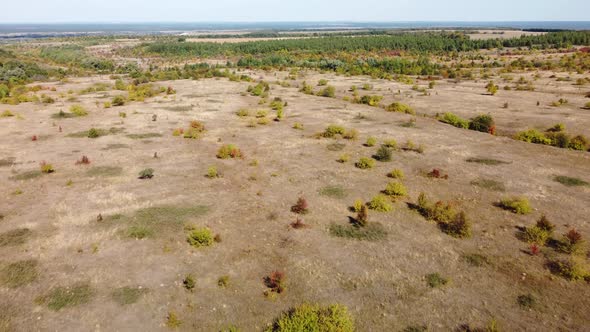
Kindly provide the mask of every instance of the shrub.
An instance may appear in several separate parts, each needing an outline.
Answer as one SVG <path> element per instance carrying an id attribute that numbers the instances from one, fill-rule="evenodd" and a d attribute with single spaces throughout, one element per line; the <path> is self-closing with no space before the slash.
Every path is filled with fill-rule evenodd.
<path id="1" fill-rule="evenodd" d="M 469 125 L 469 129 L 477 131 L 484 132 L 494 135 L 495 133 L 495 123 L 491 115 L 480 115 L 472 119 Z"/>
<path id="2" fill-rule="evenodd" d="M 196 283 L 193 276 L 190 274 L 188 274 L 183 280 L 183 284 L 184 288 L 192 292 L 194 289 L 196 285 Z"/>
<path id="3" fill-rule="evenodd" d="M 577 135 L 571 139 L 567 147 L 574 150 L 578 150 L 582 151 L 586 150 L 589 146 L 589 142 L 587 138 L 582 135 Z"/>
<path id="4" fill-rule="evenodd" d="M 571 281 L 581 280 L 588 276 L 588 273 L 585 271 L 583 266 L 578 259 L 574 258 L 570 258 L 566 259 L 558 259 L 550 261 L 546 264 L 552 273 Z"/>
<path id="5" fill-rule="evenodd" d="M 350 155 L 346 154 L 342 154 L 337 161 L 341 163 L 345 163 L 349 161 L 350 159 Z"/>
<path id="6" fill-rule="evenodd" d="M 355 140 L 357 139 L 359 134 L 357 130 L 353 128 L 352 129 L 346 130 L 342 135 L 343 138 L 349 140 Z"/>
<path id="7" fill-rule="evenodd" d="M 447 112 L 448 113 L 444 113 L 440 121 L 454 126 L 460 128 L 464 129 L 468 129 L 469 127 L 469 121 L 461 118 L 453 113 Z"/>
<path id="8" fill-rule="evenodd" d="M 533 308 L 536 304 L 536 300 L 531 294 L 527 294 L 525 295 L 519 295 L 517 298 L 517 303 L 518 303 L 520 307 L 528 309 Z"/>
<path id="9" fill-rule="evenodd" d="M 454 217 L 451 221 L 444 223 L 439 223 L 440 227 L 443 232 L 451 236 L 458 238 L 467 238 L 471 236 L 471 224 L 467 218 L 465 213 L 462 211 L 458 213 Z"/>
<path id="10" fill-rule="evenodd" d="M 81 160 L 76 161 L 75 165 L 86 165 L 90 164 L 90 161 L 88 157 L 84 155 L 85 156 L 82 156 Z"/>
<path id="11" fill-rule="evenodd" d="M 154 174 L 154 170 L 151 168 L 147 168 L 139 172 L 139 179 L 149 179 L 153 178 Z"/>
<path id="12" fill-rule="evenodd" d="M 335 88 L 332 86 L 328 86 L 323 89 L 319 91 L 318 91 L 317 95 L 323 97 L 327 97 L 331 98 L 335 97 Z"/>
<path id="13" fill-rule="evenodd" d="M 565 253 L 572 254 L 582 252 L 584 248 L 585 242 L 580 232 L 575 229 L 570 229 L 567 233 L 563 235 L 562 239 L 558 242 L 557 246 L 559 250 Z"/>
<path id="14" fill-rule="evenodd" d="M 237 117 L 238 116 L 241 117 L 245 117 L 249 116 L 249 111 L 246 109 L 241 109 L 236 112 Z"/>
<path id="15" fill-rule="evenodd" d="M 387 196 L 379 194 L 374 197 L 373 198 L 368 204 L 369 208 L 378 212 L 387 212 L 391 211 L 393 207 L 390 203 L 390 199 Z"/>
<path id="16" fill-rule="evenodd" d="M 368 137 L 364 145 L 368 147 L 372 147 L 377 143 L 377 139 L 374 137 Z"/>
<path id="17" fill-rule="evenodd" d="M 540 219 L 537 221 L 536 226 L 537 227 L 542 230 L 549 232 L 550 236 L 551 234 L 555 228 L 555 225 L 549 221 L 545 215 L 542 215 Z"/>
<path id="18" fill-rule="evenodd" d="M 402 170 L 398 169 L 394 169 L 386 175 L 388 176 L 388 177 L 401 180 L 402 179 L 404 178 L 404 174 Z"/>
<path id="19" fill-rule="evenodd" d="M 373 157 L 375 159 L 382 162 L 387 162 L 391 161 L 392 157 L 392 153 L 390 149 L 384 145 L 381 145 L 381 146 Z"/>
<path id="20" fill-rule="evenodd" d="M 78 117 L 89 115 L 85 108 L 80 105 L 72 105 L 70 108 L 70 113 L 71 113 Z"/>
<path id="21" fill-rule="evenodd" d="M 229 286 L 230 281 L 230 277 L 226 275 L 219 277 L 217 283 L 219 287 L 223 287 L 224 288 Z"/>
<path id="22" fill-rule="evenodd" d="M 205 175 L 209 178 L 218 178 L 219 176 L 219 174 L 216 167 L 214 166 L 210 166 L 207 171 L 207 175 Z"/>
<path id="23" fill-rule="evenodd" d="M 297 203 L 291 207 L 291 211 L 294 213 L 301 214 L 305 214 L 309 212 L 308 208 L 308 204 L 305 198 L 303 197 L 299 197 Z"/>
<path id="24" fill-rule="evenodd" d="M 363 157 L 361 157 L 358 162 L 355 163 L 355 167 L 359 168 L 360 169 L 369 169 L 374 167 L 375 165 L 375 160 L 371 158 Z"/>
<path id="25" fill-rule="evenodd" d="M 431 171 L 432 172 L 427 173 L 427 176 L 430 178 L 444 179 L 448 179 L 448 174 L 443 174 L 441 170 L 436 168 Z"/>
<path id="26" fill-rule="evenodd" d="M 47 174 L 54 173 L 55 171 L 55 170 L 52 165 L 47 163 L 43 161 L 42 163 L 41 161 L 40 168 L 41 172 Z"/>
<path id="27" fill-rule="evenodd" d="M 375 95 L 364 95 L 366 96 L 362 96 L 359 100 L 358 103 L 367 105 L 372 106 L 378 106 L 381 101 L 383 98 L 383 96 Z"/>
<path id="28" fill-rule="evenodd" d="M 126 101 L 124 97 L 120 95 L 113 97 L 111 104 L 116 107 L 124 105 Z"/>
<path id="29" fill-rule="evenodd" d="M 303 222 L 303 220 L 298 217 L 297 217 L 295 221 L 290 224 L 291 227 L 295 229 L 300 229 L 308 227 L 308 225 Z"/>
<path id="30" fill-rule="evenodd" d="M 345 132 L 345 128 L 341 126 L 335 125 L 329 125 L 325 130 L 322 136 L 326 138 L 332 138 L 336 136 L 337 135 L 343 135 Z"/>
<path id="31" fill-rule="evenodd" d="M 264 332 L 298 332 L 302 331 L 327 332 L 351 332 L 355 331 L 353 319 L 344 305 L 332 305 L 325 307 L 318 305 L 304 304 L 298 307 L 293 308 L 276 320 L 272 326 Z"/>
<path id="32" fill-rule="evenodd" d="M 426 281 L 428 286 L 432 288 L 438 288 L 446 285 L 449 281 L 449 279 L 443 277 L 438 273 L 434 273 L 426 275 Z"/>
<path id="33" fill-rule="evenodd" d="M 358 199 L 354 201 L 352 208 L 353 211 L 358 213 L 365 204 L 362 199 Z"/>
<path id="34" fill-rule="evenodd" d="M 394 102 L 386 107 L 385 110 L 389 112 L 397 112 L 409 114 L 414 115 L 416 114 L 414 110 L 408 105 L 402 103 L 396 102 Z"/>
<path id="35" fill-rule="evenodd" d="M 304 129 L 303 124 L 296 122 L 295 124 L 294 122 L 293 129 L 303 130 Z"/>
<path id="36" fill-rule="evenodd" d="M 243 156 L 242 152 L 237 147 L 232 144 L 228 144 L 223 146 L 219 149 L 217 154 L 217 158 L 223 159 L 236 158 L 242 158 Z"/>
<path id="37" fill-rule="evenodd" d="M 499 87 L 496 85 L 495 85 L 493 81 L 491 81 L 486 85 L 486 89 L 491 95 L 495 95 L 497 92 Z"/>
<path id="38" fill-rule="evenodd" d="M 88 138 L 97 138 L 101 136 L 100 132 L 99 130 L 95 128 L 92 128 L 88 130 L 87 135 Z"/>
<path id="39" fill-rule="evenodd" d="M 0 117 L 13 117 L 14 115 L 11 111 L 7 110 L 3 111 L 0 115 Z"/>
<path id="40" fill-rule="evenodd" d="M 393 149 L 397 149 L 397 144 L 396 140 L 392 139 L 387 139 L 389 140 L 385 140 L 383 145 L 388 148 Z"/>
<path id="41" fill-rule="evenodd" d="M 368 224 L 368 210 L 366 205 L 362 205 L 357 213 L 356 222 L 359 226 L 364 227 Z"/>
<path id="42" fill-rule="evenodd" d="M 187 242 L 192 246 L 198 248 L 202 247 L 211 246 L 214 242 L 214 236 L 209 228 L 204 227 L 204 228 L 195 229 L 190 232 L 187 237 Z"/>
<path id="43" fill-rule="evenodd" d="M 386 187 L 384 191 L 384 193 L 390 196 L 399 197 L 407 196 L 407 190 L 405 186 L 402 183 L 398 182 L 389 182 Z"/>
<path id="44" fill-rule="evenodd" d="M 249 86 L 247 90 L 252 96 L 262 96 L 266 95 L 269 90 L 270 92 L 270 85 L 266 82 L 262 81 L 255 86 Z"/>
<path id="45" fill-rule="evenodd" d="M 550 232 L 541 228 L 537 226 L 527 227 L 524 231 L 522 235 L 522 239 L 528 243 L 541 245 L 541 246 L 545 245 L 550 236 Z"/>
<path id="46" fill-rule="evenodd" d="M 264 278 L 264 282 L 267 287 L 271 289 L 269 290 L 272 292 L 279 293 L 277 294 L 283 293 L 286 289 L 286 274 L 280 271 L 273 271 L 270 275 Z"/>
<path id="47" fill-rule="evenodd" d="M 268 111 L 264 110 L 258 110 L 256 114 L 256 118 L 263 118 L 267 116 L 268 115 Z"/>
<path id="48" fill-rule="evenodd" d="M 519 133 L 515 136 L 515 139 L 526 142 L 531 143 L 549 145 L 551 144 L 551 139 L 547 138 L 544 134 L 534 129 L 530 129 Z"/>
<path id="49" fill-rule="evenodd" d="M 530 213 L 532 210 L 529 201 L 526 197 L 513 197 L 511 198 L 505 198 L 500 201 L 499 206 L 504 209 L 512 212 L 518 214 L 522 214 L 522 215 Z"/>
<path id="50" fill-rule="evenodd" d="M 180 320 L 175 312 L 170 311 L 167 316 L 166 319 L 166 326 L 170 328 L 175 329 L 181 326 L 182 325 L 182 321 Z"/>
<path id="51" fill-rule="evenodd" d="M 329 82 L 325 79 L 320 79 L 318 82 L 318 86 L 326 86 L 328 83 Z"/>
<path id="52" fill-rule="evenodd" d="M 584 106 L 585 109 L 590 109 L 590 102 L 587 102 Z"/>

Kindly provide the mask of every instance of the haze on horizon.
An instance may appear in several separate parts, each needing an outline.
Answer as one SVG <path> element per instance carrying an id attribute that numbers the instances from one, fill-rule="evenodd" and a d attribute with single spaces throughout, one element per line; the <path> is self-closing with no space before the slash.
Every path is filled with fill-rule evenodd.
<path id="1" fill-rule="evenodd" d="M 562 1 L 536 0 L 511 1 L 507 0 L 485 1 L 453 0 L 444 1 L 426 0 L 418 2 L 410 0 L 368 0 L 362 1 L 340 0 L 313 1 L 307 0 L 290 1 L 254 0 L 247 2 L 236 0 L 201 1 L 181 0 L 170 0 L 164 3 L 152 0 L 93 0 L 83 1 L 61 0 L 48 1 L 44 0 L 13 1 L 3 4 L 3 9 L 0 13 L 0 23 L 48 23 L 123 22 L 127 23 L 142 22 L 290 22 L 333 21 L 405 22 L 412 21 L 587 21 L 590 4 L 589 0 L 566 0 Z"/>

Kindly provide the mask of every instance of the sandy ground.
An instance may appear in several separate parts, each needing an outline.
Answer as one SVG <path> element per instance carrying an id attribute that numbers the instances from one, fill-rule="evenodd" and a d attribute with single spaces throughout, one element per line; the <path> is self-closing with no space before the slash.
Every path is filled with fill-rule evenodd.
<path id="1" fill-rule="evenodd" d="M 17 289 L 0 286 L 0 325 L 11 331 L 93 331 L 169 330 L 165 325 L 167 313 L 174 311 L 182 322 L 179 330 L 216 331 L 235 325 L 243 331 L 261 331 L 283 311 L 302 302 L 341 303 L 349 307 L 359 331 L 398 331 L 412 325 L 426 325 L 433 331 L 449 331 L 464 323 L 482 327 L 493 319 L 506 331 L 583 331 L 589 326 L 590 288 L 585 282 L 570 282 L 554 276 L 544 267 L 544 255 L 534 257 L 524 253 L 529 246 L 515 238 L 516 226 L 531 226 L 543 213 L 557 225 L 556 235 L 575 227 L 585 235 L 590 234 L 590 187 L 566 187 L 552 180 L 558 174 L 590 180 L 590 154 L 531 144 L 452 127 L 431 118 L 386 112 L 381 109 L 298 93 L 297 88 L 272 85 L 271 98 L 280 97 L 288 103 L 285 120 L 249 128 L 249 120 L 234 115 L 239 108 L 268 109 L 255 97 L 243 94 L 249 84 L 216 79 L 156 83 L 176 88 L 178 94 L 106 109 L 96 105 L 121 92 L 111 91 L 77 96 L 78 101 L 59 101 L 52 105 L 0 106 L 0 110 L 9 109 L 20 117 L 0 118 L 0 158 L 13 162 L 0 168 L 0 234 L 23 227 L 32 230 L 24 242 L 0 247 L 0 266 L 24 259 L 38 260 L 38 280 Z M 493 113 L 500 131 L 513 131 L 532 126 L 545 127 L 563 121 L 571 132 L 589 134 L 590 112 L 579 109 L 583 96 L 569 83 L 540 79 L 538 92 L 500 92 L 495 97 L 484 95 L 485 82 L 461 83 L 440 82 L 426 97 L 396 82 L 309 73 L 292 83 L 327 78 L 342 98 L 352 84 L 371 83 L 387 103 L 396 99 L 412 105 L 420 113 L 431 115 L 448 110 L 467 117 L 480 113 Z M 140 209 L 165 205 L 180 207 L 206 206 L 206 213 L 183 217 L 185 223 L 210 227 L 223 241 L 203 250 L 189 247 L 184 229 L 165 230 L 151 238 L 136 241 L 122 235 L 129 224 L 124 221 L 97 222 L 97 216 L 132 215 Z M 390 180 L 385 175 L 393 168 L 404 170 L 409 196 L 398 201 L 391 213 L 370 212 L 370 219 L 383 225 L 389 234 L 385 240 L 370 242 L 332 237 L 327 230 L 332 223 L 345 225 L 352 214 L 347 210 L 355 199 L 371 200 Z M 453 200 L 473 220 L 473 238 L 462 240 L 449 237 L 404 204 L 415 201 L 421 191 L 433 199 Z M 371 156 L 377 149 L 362 146 L 369 136 L 425 145 L 425 153 L 396 151 L 392 162 L 378 163 L 373 170 L 359 170 L 352 164 L 362 156 Z M 34 300 L 58 286 L 70 286 L 77 282 L 88 282 L 94 292 L 88 303 L 54 311 Z M 509 195 L 526 195 L 535 211 L 522 217 L 500 209 L 492 204 Z M 262 278 L 277 269 L 287 273 L 287 291 L 273 300 L 265 298 Z M 332 123 L 359 130 L 358 141 L 319 139 L 312 137 Z M 301 194 L 309 201 L 310 213 L 302 218 L 311 227 L 296 231 L 288 226 L 296 219 L 289 209 Z M 123 306 L 112 300 L 113 289 L 126 286 L 149 289 L 136 303 Z M 174 128 L 186 128 L 191 120 L 204 121 L 208 131 L 198 140 L 171 136 Z M 105 77 L 72 79 L 68 84 L 44 84 L 58 87 L 54 96 L 101 82 L 112 82 Z M 219 146 L 234 143 L 245 153 L 245 159 L 221 160 L 214 157 Z M 50 116 L 76 103 L 86 106 L 90 116 L 55 120 Z M 91 128 L 120 128 L 122 132 L 94 139 L 67 136 Z M 14 180 L 15 175 L 38 170 L 42 160 L 52 164 L 57 172 L 27 180 Z M 451 279 L 450 285 L 437 289 L 427 287 L 424 275 L 436 272 Z M 506 192 L 492 191 L 469 184 L 482 177 L 503 183 Z M 461 257 L 472 252 L 487 256 L 491 264 L 473 268 Z M 533 310 L 519 308 L 516 297 L 531 292 L 539 303 Z M 93 167 L 121 167 L 111 177 L 89 175 Z M 508 163 L 495 166 L 465 162 L 472 157 L 499 159 Z M 345 190 L 342 199 L 319 194 L 327 186 L 339 186 Z M 544 105 L 566 94 L 571 104 L 555 110 Z M 182 280 L 190 272 L 198 282 L 193 293 L 183 289 Z M 437 167 L 450 175 L 448 180 L 428 178 L 423 174 Z M 152 180 L 137 180 L 138 172 L 151 166 L 156 173 Z M 223 176 L 217 180 L 204 177 L 209 166 L 216 166 Z M 284 78 L 286 73 L 254 73 L 271 81 Z M 220 289 L 216 280 L 223 275 L 230 276 L 230 287 Z M 74 165 L 84 154 L 92 161 L 88 166 Z M 335 162 L 343 152 L 351 155 L 350 163 Z M 149 138 L 131 139 L 128 134 L 151 134 Z M 327 149 L 337 142 L 344 144 L 340 152 Z M 303 123 L 304 131 L 291 128 L 295 122 Z M 415 127 L 403 126 L 415 118 Z M 547 248 L 547 255 L 560 255 Z"/>

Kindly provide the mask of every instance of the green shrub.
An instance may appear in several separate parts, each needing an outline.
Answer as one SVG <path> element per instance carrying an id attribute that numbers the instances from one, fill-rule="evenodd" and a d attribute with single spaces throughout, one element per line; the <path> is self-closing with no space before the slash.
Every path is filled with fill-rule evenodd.
<path id="1" fill-rule="evenodd" d="M 187 238 L 187 242 L 192 246 L 197 248 L 202 247 L 211 246 L 214 241 L 214 236 L 209 228 L 199 228 L 193 230 L 188 234 Z"/>
<path id="2" fill-rule="evenodd" d="M 293 124 L 293 129 L 302 130 L 304 129 L 303 124 L 297 122 Z"/>
<path id="3" fill-rule="evenodd" d="M 242 152 L 237 147 L 232 144 L 228 144 L 223 146 L 219 149 L 217 154 L 217 158 L 224 159 L 235 158 L 239 158 L 243 157 Z"/>
<path id="4" fill-rule="evenodd" d="M 449 281 L 449 279 L 443 277 L 438 273 L 434 273 L 426 275 L 426 281 L 428 286 L 432 288 L 438 288 L 447 285 Z"/>
<path id="5" fill-rule="evenodd" d="M 326 138 L 332 138 L 336 136 L 337 135 L 343 135 L 345 132 L 345 128 L 341 126 L 335 125 L 329 125 L 325 130 L 322 136 Z"/>
<path id="6" fill-rule="evenodd" d="M 326 86 L 328 83 L 329 82 L 325 79 L 320 79 L 318 82 L 318 86 Z"/>
<path id="7" fill-rule="evenodd" d="M 370 169 L 374 167 L 375 165 L 375 160 L 371 158 L 363 157 L 361 157 L 358 162 L 355 163 L 355 167 L 356 167 L 360 169 Z"/>
<path id="8" fill-rule="evenodd" d="M 335 88 L 332 86 L 328 86 L 323 89 L 319 91 L 318 91 L 317 95 L 323 97 L 327 97 L 331 98 L 335 97 Z"/>
<path id="9" fill-rule="evenodd" d="M 207 171 L 206 177 L 207 176 L 209 178 L 218 178 L 219 176 L 219 174 L 216 167 L 214 166 L 210 166 Z"/>
<path id="10" fill-rule="evenodd" d="M 514 213 L 523 215 L 532 212 L 532 209 L 530 205 L 529 200 L 525 197 L 513 197 L 511 198 L 505 198 L 501 200 L 499 206 L 504 209 L 510 211 Z"/>
<path id="11" fill-rule="evenodd" d="M 350 129 L 345 131 L 342 135 L 343 138 L 349 140 L 355 140 L 357 139 L 359 134 L 357 130 L 353 128 Z"/>
<path id="12" fill-rule="evenodd" d="M 99 130 L 95 128 L 90 128 L 92 129 L 88 130 L 87 135 L 88 138 L 97 138 L 101 136 Z"/>
<path id="13" fill-rule="evenodd" d="M 517 298 L 517 302 L 521 308 L 528 309 L 529 309 L 533 308 L 536 304 L 536 299 L 530 294 L 526 294 L 524 295 L 519 295 Z"/>
<path id="14" fill-rule="evenodd" d="M 392 154 L 391 149 L 390 149 L 384 145 L 381 145 L 381 146 L 377 151 L 373 157 L 375 159 L 382 162 L 388 162 L 392 160 Z"/>
<path id="15" fill-rule="evenodd" d="M 50 164 L 43 162 L 42 162 L 40 166 L 40 168 L 41 172 L 47 174 L 54 173 L 55 171 L 54 167 Z"/>
<path id="16" fill-rule="evenodd" d="M 372 147 L 376 145 L 377 141 L 378 140 L 374 137 L 368 137 L 364 145 L 368 147 Z"/>
<path id="17" fill-rule="evenodd" d="M 588 275 L 588 272 L 584 270 L 584 266 L 580 259 L 572 257 L 573 258 L 562 259 L 558 259 L 549 261 L 547 265 L 552 273 L 568 280 L 573 281 L 585 279 Z"/>
<path id="18" fill-rule="evenodd" d="M 532 226 L 534 227 L 527 227 L 524 231 L 522 235 L 522 239 L 528 243 L 535 244 L 537 244 L 541 246 L 545 245 L 550 236 L 550 234 L 548 231 L 536 226 Z"/>
<path id="19" fill-rule="evenodd" d="M 394 102 L 386 107 L 385 110 L 389 112 L 397 112 L 409 114 L 414 115 L 416 114 L 414 110 L 408 105 L 402 103 L 396 102 Z"/>
<path id="20" fill-rule="evenodd" d="M 113 97 L 111 104 L 116 107 L 124 105 L 126 101 L 124 97 L 120 95 Z"/>
<path id="21" fill-rule="evenodd" d="M 477 131 L 484 132 L 494 135 L 495 135 L 495 123 L 491 115 L 480 115 L 472 119 L 469 125 L 469 129 Z"/>
<path id="22" fill-rule="evenodd" d="M 568 148 L 575 150 L 583 151 L 587 150 L 589 146 L 589 142 L 587 138 L 585 136 L 581 135 L 577 135 L 571 139 L 568 145 Z"/>
<path id="23" fill-rule="evenodd" d="M 448 113 L 444 113 L 440 121 L 454 126 L 460 128 L 464 129 L 468 129 L 469 127 L 469 121 L 461 118 L 453 113 L 447 112 Z"/>
<path id="24" fill-rule="evenodd" d="M 304 331 L 315 332 L 351 332 L 355 331 L 354 322 L 346 307 L 341 305 L 332 305 L 325 307 L 318 305 L 308 304 L 304 304 L 290 310 L 275 321 L 272 327 L 268 328 L 265 332 L 300 332 Z"/>
<path id="25" fill-rule="evenodd" d="M 346 154 L 343 154 L 336 160 L 341 163 L 345 163 L 349 161 L 350 159 L 350 155 Z"/>
<path id="26" fill-rule="evenodd" d="M 402 179 L 404 178 L 404 174 L 402 170 L 398 169 L 394 169 L 386 175 L 388 176 L 388 177 L 401 180 Z"/>
<path id="27" fill-rule="evenodd" d="M 572 229 L 563 235 L 562 239 L 558 241 L 557 246 L 558 250 L 565 253 L 569 254 L 573 254 L 582 253 L 585 249 L 585 242 L 580 232 L 579 233 L 576 229 Z"/>
<path id="28" fill-rule="evenodd" d="M 385 194 L 389 196 L 400 197 L 407 196 L 407 190 L 406 188 L 402 183 L 398 182 L 389 182 L 386 187 L 384 191 Z"/>
<path id="29" fill-rule="evenodd" d="M 362 199 L 358 199 L 354 201 L 352 208 L 353 211 L 358 213 L 358 211 L 359 213 L 364 205 L 365 207 L 365 204 Z"/>
<path id="30" fill-rule="evenodd" d="M 229 286 L 230 282 L 230 277 L 226 275 L 219 277 L 217 283 L 219 287 L 221 287 L 225 288 Z"/>
<path id="31" fill-rule="evenodd" d="M 451 220 L 447 222 L 439 223 L 439 226 L 443 232 L 451 236 L 458 238 L 469 238 L 471 235 L 471 223 L 467 218 L 465 212 L 461 211 L 454 216 Z"/>
<path id="32" fill-rule="evenodd" d="M 139 179 L 149 179 L 153 178 L 154 174 L 154 170 L 151 168 L 147 168 L 139 172 Z"/>
<path id="33" fill-rule="evenodd" d="M 372 106 L 378 106 L 380 102 L 383 98 L 383 96 L 373 95 L 364 95 L 366 96 L 362 96 L 358 101 L 358 103 L 367 105 Z"/>
<path id="34" fill-rule="evenodd" d="M 249 116 L 249 111 L 246 109 L 241 109 L 237 111 L 236 114 L 239 117 L 245 117 Z"/>
<path id="35" fill-rule="evenodd" d="M 379 194 L 379 195 L 374 196 L 372 200 L 367 204 L 369 208 L 378 212 L 388 212 L 392 210 L 393 208 L 391 204 L 390 205 L 390 200 L 387 196 Z"/>
<path id="36" fill-rule="evenodd" d="M 70 108 L 70 113 L 71 113 L 78 117 L 89 115 L 86 109 L 80 105 L 72 105 Z"/>
<path id="37" fill-rule="evenodd" d="M 13 117 L 14 115 L 11 111 L 7 110 L 3 111 L 0 115 L 0 117 Z"/>
<path id="38" fill-rule="evenodd" d="M 263 96 L 267 94 L 270 90 L 270 86 L 267 82 L 261 81 L 263 82 L 259 82 L 256 86 L 249 86 L 247 90 L 252 96 Z"/>
<path id="39" fill-rule="evenodd" d="M 544 134 L 534 129 L 530 129 L 519 133 L 515 136 L 515 139 L 526 142 L 531 143 L 549 145 L 551 144 L 551 139 L 547 138 Z"/>
<path id="40" fill-rule="evenodd" d="M 387 139 L 389 140 L 385 140 L 383 145 L 388 148 L 393 149 L 397 149 L 397 144 L 396 140 L 392 139 Z"/>
<path id="41" fill-rule="evenodd" d="M 194 278 L 191 274 L 187 274 L 183 280 L 183 287 L 188 290 L 192 292 L 196 286 L 196 282 Z"/>

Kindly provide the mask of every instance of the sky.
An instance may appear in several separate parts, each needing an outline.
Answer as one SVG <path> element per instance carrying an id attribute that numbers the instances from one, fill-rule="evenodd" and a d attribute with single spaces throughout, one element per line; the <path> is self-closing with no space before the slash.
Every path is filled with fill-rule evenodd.
<path id="1" fill-rule="evenodd" d="M 23 0 L 17 1 L 2 0 L 0 15 L 0 23 L 31 23 L 98 22 L 120 23 L 133 22 L 265 22 L 296 21 L 300 22 L 323 21 L 390 22 L 405 21 L 590 21 L 590 0 L 384 0 L 190 0 Z"/>

